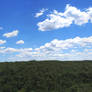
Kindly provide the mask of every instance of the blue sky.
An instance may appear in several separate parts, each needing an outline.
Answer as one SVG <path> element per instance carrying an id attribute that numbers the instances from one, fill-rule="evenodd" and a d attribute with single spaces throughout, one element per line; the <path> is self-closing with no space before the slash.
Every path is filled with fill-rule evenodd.
<path id="1" fill-rule="evenodd" d="M 0 61 L 7 61 L 34 60 L 32 59 L 41 60 L 50 60 L 54 59 L 61 60 L 83 60 L 85 59 L 92 60 L 92 29 L 92 0 L 0 0 Z"/>

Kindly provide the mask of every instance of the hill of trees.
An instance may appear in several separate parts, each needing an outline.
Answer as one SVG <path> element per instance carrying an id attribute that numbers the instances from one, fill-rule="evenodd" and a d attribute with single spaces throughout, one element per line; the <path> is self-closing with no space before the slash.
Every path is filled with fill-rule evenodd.
<path id="1" fill-rule="evenodd" d="M 61 62 L 62 61 L 57 61 L 53 60 L 55 61 L 38 61 L 20 62 L 9 62 L 0 63 L 0 92 L 92 92 L 92 62 L 90 61 L 74 61 L 76 62 L 71 61 L 67 61 Z"/>

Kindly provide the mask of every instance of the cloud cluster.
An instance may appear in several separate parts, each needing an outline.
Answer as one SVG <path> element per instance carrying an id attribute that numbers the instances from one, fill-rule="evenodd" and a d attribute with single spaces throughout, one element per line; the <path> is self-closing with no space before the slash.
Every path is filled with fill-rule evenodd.
<path id="1" fill-rule="evenodd" d="M 7 38 L 18 36 L 19 31 L 18 30 L 14 30 L 14 31 L 8 33 L 4 33 L 3 36 Z M 24 41 L 22 40 L 20 40 L 15 43 L 17 44 L 24 44 Z M 0 45 L 6 43 L 6 40 L 0 40 Z"/>
<path id="2" fill-rule="evenodd" d="M 19 31 L 18 30 L 14 30 L 14 31 L 8 33 L 4 33 L 3 36 L 7 38 L 12 37 L 18 36 Z M 8 41 L 4 40 L 1 40 L 0 38 L 0 45 L 2 45 L 6 43 Z M 24 41 L 22 40 L 20 40 L 15 43 L 17 44 L 24 44 Z M 14 50 L 15 52 L 15 49 L 11 48 L 7 48 L 10 50 Z M 0 49 L 2 49 L 1 46 Z M 7 49 L 6 51 L 8 51 Z M 2 50 L 1 52 L 3 52 Z M 4 46 L 4 48 L 5 48 L 5 47 Z"/>
<path id="3" fill-rule="evenodd" d="M 41 12 L 36 13 L 35 16 L 37 18 L 43 15 L 44 12 L 48 10 L 49 9 L 44 9 L 44 8 L 39 11 Z"/>
<path id="4" fill-rule="evenodd" d="M 92 36 L 88 37 L 84 37 L 84 38 L 77 37 L 73 38 L 64 40 L 61 40 L 55 39 L 48 43 L 44 44 L 45 45 L 38 47 L 40 48 L 31 49 L 33 48 L 22 48 L 18 49 L 14 48 L 4 48 L 0 49 L 0 53 L 9 53 L 7 54 L 12 53 L 17 53 L 14 57 L 14 61 L 15 59 L 15 57 L 20 60 L 25 58 L 25 60 L 35 59 L 39 60 L 50 59 L 67 60 L 73 60 L 71 59 L 75 60 L 78 59 L 76 60 L 88 59 L 92 59 Z"/>
<path id="5" fill-rule="evenodd" d="M 10 37 L 14 37 L 18 35 L 19 31 L 18 30 L 14 30 L 14 31 L 7 33 L 3 34 L 3 36 L 9 38 Z"/>
<path id="6" fill-rule="evenodd" d="M 91 7 L 83 11 L 81 11 L 81 10 L 76 8 L 76 7 L 68 5 L 67 4 L 64 12 L 59 12 L 56 10 L 52 11 L 54 12 L 52 13 L 48 15 L 47 14 L 47 19 L 44 20 L 44 21 L 37 23 L 38 27 L 39 30 L 42 31 L 46 31 L 53 30 L 61 28 L 68 27 L 72 24 L 80 25 L 80 26 L 89 22 L 89 21 L 92 22 L 92 8 Z"/>
<path id="7" fill-rule="evenodd" d="M 68 57 L 71 56 L 71 57 L 73 56 L 69 53 L 71 52 L 71 53 L 75 51 L 76 51 L 78 52 L 74 54 L 78 54 L 79 51 L 80 53 L 80 51 L 85 49 L 86 48 L 92 48 L 92 36 L 90 37 L 86 38 L 88 37 L 83 38 L 77 37 L 72 39 L 60 40 L 54 39 L 54 40 L 50 42 L 45 44 L 45 45 L 39 47 L 41 48 L 36 48 L 36 50 L 35 48 L 36 52 L 40 52 L 41 53 L 37 55 L 39 56 L 44 57 L 48 56 L 46 57 L 54 57 L 52 58 L 57 57 L 55 58 L 66 57 L 64 56 Z"/>

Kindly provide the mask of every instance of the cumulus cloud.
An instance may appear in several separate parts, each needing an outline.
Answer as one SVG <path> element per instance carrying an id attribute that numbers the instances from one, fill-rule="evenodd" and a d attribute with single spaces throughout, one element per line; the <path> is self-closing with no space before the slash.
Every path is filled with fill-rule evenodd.
<path id="1" fill-rule="evenodd" d="M 35 16 L 37 18 L 43 15 L 44 12 L 48 10 L 49 9 L 44 9 L 44 8 L 39 11 L 41 12 L 36 13 Z"/>
<path id="2" fill-rule="evenodd" d="M 7 33 L 3 34 L 3 36 L 8 37 L 6 38 L 17 36 L 19 32 L 18 30 L 14 30 L 14 31 Z"/>
<path id="3" fill-rule="evenodd" d="M 6 42 L 6 40 L 0 40 L 0 45 L 3 44 L 7 43 Z"/>
<path id="4" fill-rule="evenodd" d="M 50 54 L 54 52 L 54 53 L 59 52 L 63 52 L 61 51 L 72 49 L 77 49 L 75 48 L 80 49 L 81 48 L 90 47 L 91 46 L 92 48 L 92 36 L 90 37 L 86 38 L 88 37 L 82 38 L 78 37 L 71 39 L 62 40 L 54 39 L 54 40 L 50 42 L 45 44 L 45 45 L 39 47 L 41 48 L 37 48 L 34 50 L 39 51 L 40 51 L 44 53 L 49 52 Z"/>
<path id="5" fill-rule="evenodd" d="M 75 7 L 70 5 L 66 5 L 65 11 L 63 12 L 59 12 L 56 10 L 52 11 L 54 12 L 50 14 L 46 16 L 48 17 L 44 20 L 45 21 L 39 22 L 37 23 L 38 27 L 39 30 L 42 31 L 46 31 L 53 30 L 61 28 L 68 27 L 72 24 L 80 25 L 80 26 L 89 22 L 90 20 L 92 23 L 92 8 L 89 8 L 83 11 Z"/>
<path id="6" fill-rule="evenodd" d="M 87 12 L 90 18 L 92 24 L 92 7 L 91 7 L 87 9 Z"/>
<path id="7" fill-rule="evenodd" d="M 24 41 L 22 40 L 20 40 L 15 43 L 17 44 L 24 44 Z"/>
<path id="8" fill-rule="evenodd" d="M 47 61 L 47 59 L 51 60 L 49 59 L 65 60 L 77 60 L 88 59 L 92 59 L 92 36 L 89 37 L 86 37 L 82 38 L 78 37 L 72 38 L 71 39 L 61 40 L 55 39 L 50 42 L 46 43 L 43 45 L 37 48 L 31 49 L 33 48 L 18 48 L 20 49 L 12 48 L 4 48 L 0 49 L 0 53 L 17 53 L 14 57 L 15 60 L 15 57 L 20 60 L 21 60 L 25 58 L 25 60 L 31 59 L 42 60 L 46 59 Z"/>

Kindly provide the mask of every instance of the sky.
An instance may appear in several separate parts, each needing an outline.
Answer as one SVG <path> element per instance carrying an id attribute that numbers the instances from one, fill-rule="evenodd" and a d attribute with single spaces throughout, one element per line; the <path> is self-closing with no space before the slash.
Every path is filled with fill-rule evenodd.
<path id="1" fill-rule="evenodd" d="M 16 61 L 41 60 L 88 60 L 92 60 L 92 0 L 0 0 L 0 62 L 9 61 Z"/>

